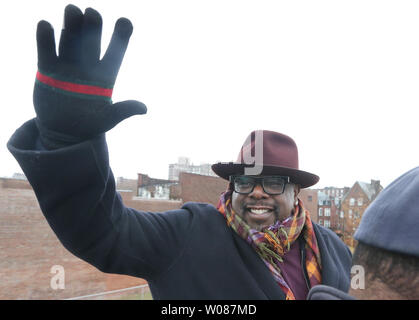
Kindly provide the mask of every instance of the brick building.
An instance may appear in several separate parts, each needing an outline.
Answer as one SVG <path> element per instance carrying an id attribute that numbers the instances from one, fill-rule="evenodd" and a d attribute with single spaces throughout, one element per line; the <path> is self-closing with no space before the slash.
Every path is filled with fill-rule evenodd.
<path id="1" fill-rule="evenodd" d="M 314 222 L 318 222 L 317 209 L 318 211 L 318 194 L 317 190 L 308 188 L 306 189 L 301 189 L 299 194 L 298 196 L 299 198 L 303 203 L 305 207 L 310 213 L 311 220 Z"/>
<path id="2" fill-rule="evenodd" d="M 214 176 L 203 175 L 185 172 L 179 172 L 179 177 L 177 181 L 151 178 L 147 175 L 143 174 L 138 174 L 137 186 L 137 195 L 130 194 L 133 198 L 130 200 L 161 200 L 160 203 L 163 204 L 163 200 L 172 201 L 181 204 L 192 201 L 199 202 L 209 203 L 215 206 L 217 205 L 220 194 L 225 191 L 228 185 L 228 181 Z M 123 198 L 128 200 L 127 195 Z"/>
<path id="3" fill-rule="evenodd" d="M 332 230 L 341 237 L 343 236 L 343 217 L 341 217 L 341 207 L 342 199 L 350 189 L 349 187 L 340 188 L 332 187 L 328 187 L 321 189 L 317 189 L 318 197 L 317 219 L 319 224 Z"/>
<path id="4" fill-rule="evenodd" d="M 209 203 L 215 206 L 217 205 L 220 196 L 222 192 L 226 191 L 228 185 L 228 181 L 218 177 L 209 176 L 193 174 L 191 173 L 181 172 L 179 177 L 180 187 L 180 197 L 183 203 L 193 201 L 198 202 Z"/>
<path id="5" fill-rule="evenodd" d="M 137 196 L 141 198 L 155 199 L 168 200 L 172 200 L 179 199 L 179 195 L 177 191 L 176 193 L 178 182 L 173 180 L 158 179 L 149 177 L 148 175 L 139 173 L 137 183 Z"/>
<path id="6" fill-rule="evenodd" d="M 351 247 L 355 247 L 356 242 L 353 238 L 354 233 L 359 224 L 364 212 L 369 205 L 377 196 L 381 192 L 383 188 L 381 185 L 379 180 L 372 180 L 368 183 L 357 181 L 354 184 L 342 199 L 340 216 L 341 214 L 343 226 L 342 227 L 345 243 Z"/>

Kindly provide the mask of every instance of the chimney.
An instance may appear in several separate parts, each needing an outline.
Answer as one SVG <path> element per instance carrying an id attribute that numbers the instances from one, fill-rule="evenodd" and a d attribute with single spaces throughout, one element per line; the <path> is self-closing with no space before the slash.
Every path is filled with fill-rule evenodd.
<path id="1" fill-rule="evenodd" d="M 371 185 L 374 191 L 374 195 L 377 195 L 380 191 L 380 180 L 375 180 L 371 179 Z"/>

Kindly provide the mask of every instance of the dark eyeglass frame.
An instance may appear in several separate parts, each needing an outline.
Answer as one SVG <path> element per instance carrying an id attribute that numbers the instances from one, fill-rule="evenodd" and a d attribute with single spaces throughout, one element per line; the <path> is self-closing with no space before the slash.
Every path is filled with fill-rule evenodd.
<path id="1" fill-rule="evenodd" d="M 238 193 L 239 194 L 244 194 L 244 195 L 252 193 L 256 185 L 257 184 L 261 185 L 263 190 L 266 194 L 273 195 L 279 195 L 284 193 L 286 185 L 291 182 L 290 181 L 290 177 L 286 176 L 277 176 L 279 175 L 271 176 L 254 176 L 236 175 L 232 175 L 228 178 L 233 187 L 234 192 Z M 265 179 L 269 179 L 270 178 L 279 178 L 285 181 L 281 192 L 276 193 L 268 192 L 265 188 Z M 241 178 L 239 177 L 244 177 L 249 178 L 254 181 L 253 182 L 253 186 L 249 192 L 240 192 L 236 190 L 236 178 Z"/>

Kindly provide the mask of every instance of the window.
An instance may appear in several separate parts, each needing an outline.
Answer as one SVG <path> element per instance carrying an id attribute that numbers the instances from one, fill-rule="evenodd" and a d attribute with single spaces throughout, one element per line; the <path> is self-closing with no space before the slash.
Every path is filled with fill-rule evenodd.
<path id="1" fill-rule="evenodd" d="M 344 211 L 341 211 L 340 214 L 340 218 L 344 218 Z"/>
<path id="2" fill-rule="evenodd" d="M 321 218 L 319 221 L 319 225 L 323 225 L 323 220 Z"/>
<path id="3" fill-rule="evenodd" d="M 350 208 L 348 214 L 349 212 L 349 218 L 352 219 L 352 211 Z"/>
<path id="4" fill-rule="evenodd" d="M 362 206 L 363 204 L 363 198 L 358 198 L 358 202 L 357 200 L 358 204 L 358 206 Z"/>
<path id="5" fill-rule="evenodd" d="M 308 197 L 308 201 L 311 202 L 312 202 L 312 196 L 310 194 Z"/>
<path id="6" fill-rule="evenodd" d="M 350 204 L 350 206 L 354 206 L 355 204 L 355 199 L 354 198 L 350 198 L 349 206 Z"/>
<path id="7" fill-rule="evenodd" d="M 325 208 L 324 213 L 325 216 L 330 216 L 330 208 Z"/>
<path id="8" fill-rule="evenodd" d="M 329 229 L 330 225 L 330 221 L 329 220 L 325 220 L 324 223 L 324 227 L 328 227 Z"/>
<path id="9" fill-rule="evenodd" d="M 323 208 L 319 208 L 319 210 L 318 215 L 321 216 L 323 215 Z"/>

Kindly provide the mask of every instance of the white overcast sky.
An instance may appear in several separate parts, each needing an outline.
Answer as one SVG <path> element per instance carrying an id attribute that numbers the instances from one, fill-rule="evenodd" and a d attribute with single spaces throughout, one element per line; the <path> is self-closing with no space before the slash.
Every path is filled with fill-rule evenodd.
<path id="1" fill-rule="evenodd" d="M 93 7 L 102 14 L 104 26 L 103 37 L 103 52 L 107 46 L 115 21 L 122 16 L 129 18 L 135 27 L 114 91 L 113 102 L 130 99 L 140 100 L 148 106 L 148 115 L 133 117 L 121 123 L 107 134 L 111 165 L 116 176 L 135 178 L 139 172 L 160 178 L 168 178 L 168 164 L 176 162 L 179 156 L 188 156 L 194 164 L 235 160 L 240 147 L 251 130 L 266 129 L 282 132 L 292 137 L 299 147 L 300 169 L 320 175 L 318 186 L 351 186 L 357 180 L 368 182 L 372 179 L 380 179 L 384 187 L 404 172 L 419 165 L 419 18 L 419 1 L 244 1 L 216 0 L 76 1 L 70 2 L 82 8 Z M 9 137 L 23 122 L 34 117 L 32 94 L 36 68 L 36 23 L 43 18 L 54 26 L 58 44 L 64 8 L 69 1 L 17 1 L 5 1 L 0 12 L 1 48 L 0 55 L 1 71 L 0 176 L 9 176 L 22 170 L 5 147 Z"/>

